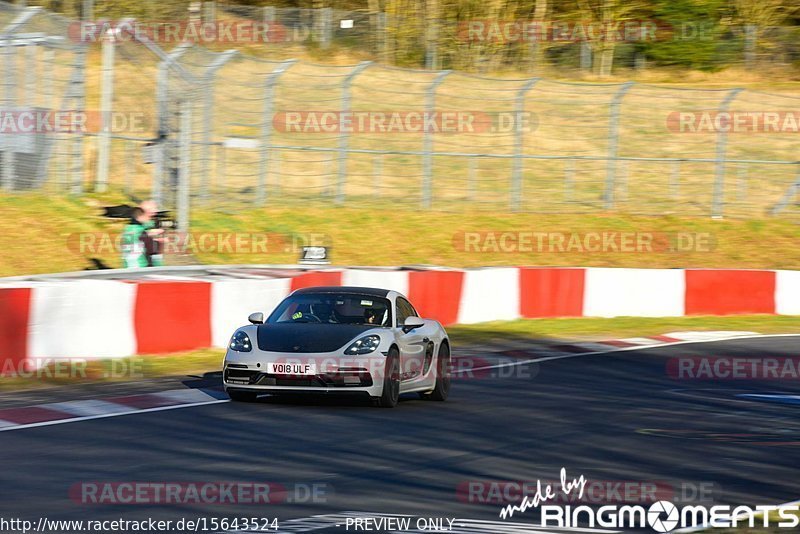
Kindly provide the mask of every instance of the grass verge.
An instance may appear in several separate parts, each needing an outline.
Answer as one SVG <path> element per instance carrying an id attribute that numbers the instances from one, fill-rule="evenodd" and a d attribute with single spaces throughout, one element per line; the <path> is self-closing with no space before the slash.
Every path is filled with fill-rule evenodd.
<path id="1" fill-rule="evenodd" d="M 394 212 L 380 209 L 377 203 L 368 209 L 339 207 L 277 206 L 226 211 L 198 208 L 192 212 L 192 230 L 196 246 L 189 249 L 200 262 L 208 264 L 296 263 L 302 244 L 324 243 L 331 246 L 334 265 L 399 265 L 428 264 L 461 267 L 496 266 L 583 266 L 673 268 L 707 267 L 726 268 L 800 268 L 800 246 L 797 241 L 798 223 L 783 219 L 729 220 L 667 216 L 655 217 L 614 214 L 549 215 L 525 213 L 462 213 L 407 211 Z M 121 267 L 120 252 L 111 245 L 125 223 L 99 218 L 101 206 L 131 201 L 120 195 L 90 195 L 81 198 L 33 193 L 0 194 L 0 276 L 9 276 L 82 270 L 90 266 L 90 258 L 97 258 L 111 267 Z M 506 251 L 498 244 L 486 240 L 486 234 L 546 232 L 581 239 L 589 233 L 636 232 L 657 236 L 655 246 L 635 252 L 622 252 L 611 249 L 595 252 L 563 246 L 550 248 L 546 239 L 541 247 L 534 238 L 528 250 Z M 267 235 L 266 247 L 226 248 L 221 244 L 201 246 L 200 234 L 249 236 L 255 233 Z M 683 251 L 669 249 L 680 236 L 703 241 Z M 465 234 L 481 236 L 477 244 L 465 242 Z"/>

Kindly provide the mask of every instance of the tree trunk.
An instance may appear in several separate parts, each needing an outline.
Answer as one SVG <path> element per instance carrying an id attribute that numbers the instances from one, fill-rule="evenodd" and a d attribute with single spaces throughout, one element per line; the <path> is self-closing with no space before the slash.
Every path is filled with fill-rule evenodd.
<path id="1" fill-rule="evenodd" d="M 544 66 L 545 41 L 544 36 L 537 33 L 531 42 L 531 73 L 539 73 Z M 533 19 L 535 23 L 546 23 L 548 8 L 548 0 L 536 0 Z"/>

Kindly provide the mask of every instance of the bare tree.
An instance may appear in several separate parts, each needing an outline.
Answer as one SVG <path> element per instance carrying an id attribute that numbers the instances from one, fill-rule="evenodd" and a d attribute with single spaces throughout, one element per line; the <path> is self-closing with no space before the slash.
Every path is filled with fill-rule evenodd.
<path id="1" fill-rule="evenodd" d="M 618 27 L 630 18 L 640 6 L 638 0 L 577 0 L 578 12 L 582 23 L 589 24 L 600 31 L 587 33 L 587 37 L 594 52 L 594 72 L 601 76 L 607 76 L 612 73 L 614 54 L 618 37 Z"/>

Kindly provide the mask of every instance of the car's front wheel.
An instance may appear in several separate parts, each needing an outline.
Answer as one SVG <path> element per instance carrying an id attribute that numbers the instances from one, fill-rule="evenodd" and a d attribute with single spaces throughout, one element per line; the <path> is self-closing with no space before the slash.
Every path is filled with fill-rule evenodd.
<path id="1" fill-rule="evenodd" d="M 256 401 L 257 397 L 257 393 L 252 392 L 232 390 L 228 390 L 227 392 L 231 400 L 237 402 L 252 402 Z"/>
<path id="2" fill-rule="evenodd" d="M 440 347 L 437 359 L 437 371 L 435 385 L 434 389 L 430 392 L 419 395 L 425 400 L 444 401 L 448 398 L 451 382 L 450 348 L 445 342 Z"/>
<path id="3" fill-rule="evenodd" d="M 399 353 L 396 348 L 391 348 L 386 358 L 383 382 L 383 388 L 382 395 L 376 400 L 376 404 L 381 407 L 389 408 L 393 408 L 397 405 L 399 400 L 400 380 L 400 370 Z"/>

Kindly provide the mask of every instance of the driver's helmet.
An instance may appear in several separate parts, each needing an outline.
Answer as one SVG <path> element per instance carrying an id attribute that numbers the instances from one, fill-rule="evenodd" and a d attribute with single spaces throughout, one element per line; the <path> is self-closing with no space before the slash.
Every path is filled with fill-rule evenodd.
<path id="1" fill-rule="evenodd" d="M 329 322 L 332 312 L 332 306 L 325 302 L 320 302 L 311 304 L 310 309 L 311 314 L 315 316 L 324 322 Z"/>

